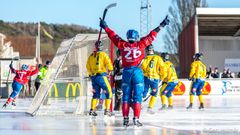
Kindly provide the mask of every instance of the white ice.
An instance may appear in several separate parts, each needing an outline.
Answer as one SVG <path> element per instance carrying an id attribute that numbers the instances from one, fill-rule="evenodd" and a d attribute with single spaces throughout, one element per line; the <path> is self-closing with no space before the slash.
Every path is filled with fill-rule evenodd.
<path id="1" fill-rule="evenodd" d="M 189 96 L 174 96 L 174 110 L 159 111 L 160 106 L 160 98 L 154 108 L 155 114 L 153 115 L 146 113 L 148 101 L 143 104 L 142 114 L 140 120 L 145 125 L 139 129 L 132 126 L 132 120 L 130 122 L 131 126 L 127 129 L 122 128 L 122 118 L 120 112 L 115 112 L 116 116 L 113 118 L 105 118 L 102 111 L 98 112 L 99 116 L 95 120 L 91 119 L 87 116 L 60 115 L 56 116 L 51 115 L 47 116 L 39 116 L 33 117 L 29 116 L 24 113 L 29 105 L 31 100 L 27 98 L 18 100 L 16 110 L 7 109 L 0 112 L 0 135 L 20 135 L 24 134 L 39 135 L 62 135 L 60 134 L 69 135 L 75 134 L 82 135 L 117 135 L 128 134 L 151 135 L 173 135 L 178 134 L 187 135 L 191 134 L 194 135 L 217 134 L 240 134 L 240 96 L 204 96 L 205 104 L 205 110 L 203 111 L 198 110 L 199 104 L 196 97 L 193 110 L 187 111 L 186 108 L 189 102 Z M 66 99 L 50 99 L 51 104 L 57 103 L 54 108 L 63 107 L 66 105 Z M 4 103 L 6 99 L 0 99 L 0 106 Z M 71 103 L 68 98 L 67 103 Z M 131 114 L 131 119 L 132 117 L 132 111 Z"/>

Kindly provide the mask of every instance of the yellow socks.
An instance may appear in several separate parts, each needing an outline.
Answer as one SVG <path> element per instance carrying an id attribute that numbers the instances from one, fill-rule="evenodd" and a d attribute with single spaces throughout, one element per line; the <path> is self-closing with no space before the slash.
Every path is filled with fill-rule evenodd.
<path id="1" fill-rule="evenodd" d="M 109 110 L 110 109 L 111 99 L 105 99 L 105 109 Z"/>
<path id="2" fill-rule="evenodd" d="M 166 103 L 167 97 L 164 95 L 161 96 L 162 101 L 162 105 L 166 105 Z"/>
<path id="3" fill-rule="evenodd" d="M 192 103 L 193 105 L 194 99 L 194 95 L 190 95 L 190 103 Z"/>
<path id="4" fill-rule="evenodd" d="M 168 98 L 168 105 L 173 106 L 173 100 L 172 96 Z"/>
<path id="5" fill-rule="evenodd" d="M 91 108 L 92 110 L 96 110 L 96 106 L 98 102 L 98 99 L 92 99 L 91 104 Z"/>
<path id="6" fill-rule="evenodd" d="M 156 101 L 156 97 L 155 96 L 151 96 L 149 104 L 149 108 L 153 108 L 154 105 Z"/>
<path id="7" fill-rule="evenodd" d="M 203 103 L 203 99 L 202 95 L 199 95 L 198 98 L 199 98 L 199 102 L 202 103 Z"/>

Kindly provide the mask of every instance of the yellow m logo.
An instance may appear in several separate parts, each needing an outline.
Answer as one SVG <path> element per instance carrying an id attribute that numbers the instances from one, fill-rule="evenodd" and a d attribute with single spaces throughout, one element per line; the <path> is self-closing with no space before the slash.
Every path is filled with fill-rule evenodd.
<path id="1" fill-rule="evenodd" d="M 76 95 L 76 94 L 77 90 L 76 92 L 77 88 L 78 88 L 80 96 L 82 96 L 81 86 L 80 83 L 74 83 L 76 84 L 72 83 L 68 83 L 66 90 L 66 92 L 65 97 L 69 97 L 69 91 L 71 86 L 72 94 L 72 96 L 75 97 Z"/>

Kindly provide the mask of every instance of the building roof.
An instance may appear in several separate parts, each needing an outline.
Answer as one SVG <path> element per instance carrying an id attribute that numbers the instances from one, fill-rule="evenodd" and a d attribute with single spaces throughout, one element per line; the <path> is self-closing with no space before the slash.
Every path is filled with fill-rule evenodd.
<path id="1" fill-rule="evenodd" d="M 199 35 L 202 36 L 240 36 L 240 8 L 197 8 L 196 12 L 198 25 Z"/>

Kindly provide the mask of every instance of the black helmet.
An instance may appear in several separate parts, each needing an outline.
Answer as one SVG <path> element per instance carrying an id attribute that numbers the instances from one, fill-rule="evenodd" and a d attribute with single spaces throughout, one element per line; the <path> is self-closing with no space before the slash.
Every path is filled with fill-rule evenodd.
<path id="1" fill-rule="evenodd" d="M 194 60 L 195 59 L 197 59 L 201 60 L 203 56 L 203 53 L 199 52 L 201 53 L 197 53 L 193 55 Z"/>
<path id="2" fill-rule="evenodd" d="M 169 54 L 167 52 L 163 52 L 162 54 L 161 52 L 161 57 L 162 57 L 164 61 L 168 61 L 170 58 Z"/>
<path id="3" fill-rule="evenodd" d="M 96 41 L 95 44 L 96 49 L 99 51 L 100 51 L 104 48 L 103 47 L 102 41 Z"/>
<path id="4" fill-rule="evenodd" d="M 52 64 L 51 63 L 50 59 L 49 61 L 48 59 L 45 64 L 48 65 Z"/>
<path id="5" fill-rule="evenodd" d="M 120 56 L 121 54 L 121 52 L 119 48 L 116 52 L 117 56 Z"/>
<path id="6" fill-rule="evenodd" d="M 153 45 L 151 44 L 147 47 L 147 51 L 153 51 L 154 49 Z"/>

